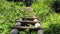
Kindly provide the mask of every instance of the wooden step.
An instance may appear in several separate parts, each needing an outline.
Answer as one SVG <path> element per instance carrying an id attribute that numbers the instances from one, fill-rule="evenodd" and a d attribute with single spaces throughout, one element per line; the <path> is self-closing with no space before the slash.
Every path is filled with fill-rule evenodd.
<path id="1" fill-rule="evenodd" d="M 16 22 L 23 21 L 35 21 L 33 20 L 38 18 L 21 18 L 17 20 L 16 21 Z"/>
<path id="2" fill-rule="evenodd" d="M 14 28 L 21 29 L 40 29 L 42 28 L 38 27 L 37 28 L 33 26 L 33 27 L 21 26 L 14 26 Z"/>
<path id="3" fill-rule="evenodd" d="M 39 21 L 16 21 L 18 22 L 28 24 L 32 24 L 39 23 Z"/>
<path id="4" fill-rule="evenodd" d="M 30 17 L 26 18 L 23 17 L 22 19 L 25 20 L 33 20 L 38 18 L 28 18 Z"/>

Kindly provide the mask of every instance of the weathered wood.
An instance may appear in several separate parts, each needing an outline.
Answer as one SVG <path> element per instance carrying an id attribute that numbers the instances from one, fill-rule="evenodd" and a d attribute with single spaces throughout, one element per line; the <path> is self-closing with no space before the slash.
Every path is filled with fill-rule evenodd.
<path id="1" fill-rule="evenodd" d="M 26 18 L 23 17 L 22 19 L 25 20 L 23 19 L 29 20 L 33 20 L 38 18 L 28 18 L 30 17 Z"/>
<path id="2" fill-rule="evenodd" d="M 41 29 L 43 28 L 37 27 L 37 28 L 33 26 L 33 27 L 21 26 L 14 26 L 14 28 L 21 29 L 28 29 L 26 28 L 31 29 Z"/>
<path id="3" fill-rule="evenodd" d="M 28 23 L 39 23 L 39 21 L 17 21 L 17 22 Z"/>
<path id="4" fill-rule="evenodd" d="M 39 23 L 39 21 L 16 21 L 21 23 L 24 24 L 32 24 Z"/>

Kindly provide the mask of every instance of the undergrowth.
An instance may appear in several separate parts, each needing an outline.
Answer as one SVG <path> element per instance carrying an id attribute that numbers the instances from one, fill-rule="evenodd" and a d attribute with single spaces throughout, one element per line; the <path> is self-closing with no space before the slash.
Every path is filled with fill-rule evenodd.
<path id="1" fill-rule="evenodd" d="M 36 16 L 40 21 L 42 25 L 43 30 L 44 28 L 44 33 L 47 34 L 60 34 L 60 30 L 59 32 L 60 28 L 60 12 L 59 14 L 55 12 L 54 11 L 51 6 L 52 6 L 52 3 L 53 5 L 55 1 L 59 1 L 57 0 L 40 0 L 40 2 L 34 3 L 31 5 L 31 9 L 32 7 L 34 12 L 35 12 Z M 24 11 L 25 5 L 23 3 L 19 2 L 12 2 L 14 1 L 10 2 L 9 2 L 5 0 L 0 0 L 0 34 L 10 34 L 11 29 L 12 31 L 11 27 L 15 25 L 16 21 L 15 23 L 16 19 L 17 19 L 24 16 Z M 25 34 L 25 32 L 21 32 L 21 34 Z M 34 34 L 36 33 L 31 33 Z"/>

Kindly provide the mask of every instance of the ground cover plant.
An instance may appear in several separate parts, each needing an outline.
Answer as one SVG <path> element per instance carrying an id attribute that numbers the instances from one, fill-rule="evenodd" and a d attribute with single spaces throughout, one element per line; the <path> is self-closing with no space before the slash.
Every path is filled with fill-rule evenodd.
<path id="1" fill-rule="evenodd" d="M 60 1 L 58 0 L 40 0 L 40 2 L 37 2 L 31 5 L 31 7 L 34 11 L 36 15 L 36 16 L 40 21 L 42 25 L 42 28 L 44 28 L 44 33 L 47 34 L 60 34 L 60 30 L 59 32 L 60 28 L 60 13 L 56 13 L 54 9 L 52 8 L 52 4 L 53 5 L 55 1 Z M 24 11 L 25 5 L 22 4 L 24 3 L 18 2 L 12 2 L 14 1 L 10 2 L 6 0 L 0 0 L 0 34 L 9 34 L 11 30 L 11 27 L 15 25 L 16 22 L 14 21 L 17 20 L 19 18 L 24 16 Z M 21 32 L 21 34 L 25 34 L 25 32 Z M 36 33 L 31 33 L 34 34 Z"/>

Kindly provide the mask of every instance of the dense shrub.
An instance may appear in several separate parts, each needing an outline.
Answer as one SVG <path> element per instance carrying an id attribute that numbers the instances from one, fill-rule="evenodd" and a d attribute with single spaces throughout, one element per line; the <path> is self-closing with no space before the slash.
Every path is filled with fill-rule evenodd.
<path id="1" fill-rule="evenodd" d="M 60 24 L 51 24 L 48 26 L 50 27 L 45 30 L 45 34 L 60 34 Z"/>
<path id="2" fill-rule="evenodd" d="M 56 13 L 60 13 L 60 1 L 55 1 L 52 6 L 52 7 Z"/>
<path id="3" fill-rule="evenodd" d="M 9 28 L 15 24 L 15 20 L 19 18 L 21 16 L 23 16 L 24 10 L 23 9 L 24 7 L 22 3 L 18 2 L 19 3 L 10 2 L 2 0 L 0 0 L 0 34 L 9 34 L 11 28 Z"/>
<path id="4" fill-rule="evenodd" d="M 55 13 L 51 7 L 52 5 L 56 0 L 40 0 L 40 2 L 36 3 L 38 2 L 32 4 L 34 5 L 31 6 L 33 9 L 35 13 L 37 18 L 41 21 L 42 27 L 43 29 L 44 27 L 44 30 L 45 34 L 60 34 L 60 30 L 59 32 L 60 28 L 60 14 Z M 24 11 L 25 5 L 22 4 L 24 3 L 18 2 L 12 2 L 14 1 L 9 2 L 5 0 L 0 0 L 0 34 L 9 34 L 11 30 L 11 27 L 15 25 L 16 22 L 14 21 L 17 19 L 24 16 Z M 23 32 L 23 34 L 24 34 L 24 33 Z"/>

